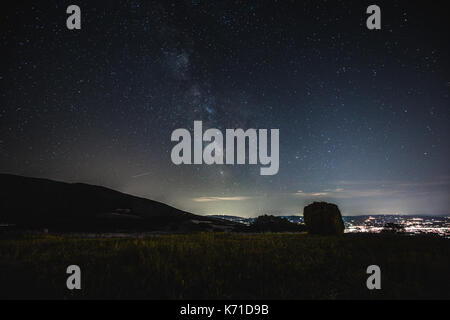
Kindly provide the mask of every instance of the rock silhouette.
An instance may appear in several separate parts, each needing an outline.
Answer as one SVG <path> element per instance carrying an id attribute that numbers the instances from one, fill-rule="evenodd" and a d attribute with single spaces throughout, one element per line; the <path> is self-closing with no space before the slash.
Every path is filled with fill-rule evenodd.
<path id="1" fill-rule="evenodd" d="M 304 220 L 309 233 L 311 234 L 332 235 L 338 235 L 343 233 L 345 227 L 342 218 L 339 208 L 334 204 L 323 202 L 314 202 L 304 208 Z"/>

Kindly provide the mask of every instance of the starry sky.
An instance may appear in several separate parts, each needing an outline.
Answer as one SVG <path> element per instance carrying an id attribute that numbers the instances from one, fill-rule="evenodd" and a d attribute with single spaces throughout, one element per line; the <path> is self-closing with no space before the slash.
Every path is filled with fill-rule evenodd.
<path id="1" fill-rule="evenodd" d="M 210 1 L 199 0 L 171 1 L 76 1 L 17 1 L 1 5 L 0 132 L 0 172 L 103 185 L 121 191 L 161 201 L 197 214 L 230 214 L 250 217 L 262 214 L 301 214 L 304 206 L 313 201 L 330 201 L 338 204 L 344 215 L 373 214 L 450 214 L 449 127 L 449 62 L 448 19 L 440 3 L 401 1 Z M 169 139 L 173 130 L 184 127 L 192 132 L 194 120 L 202 120 L 204 128 L 263 128 L 280 130 L 280 167 L 277 175 L 263 177 L 259 173 L 260 165 L 173 165 L 170 156 L 174 143 Z M 366 8 L 374 3 L 381 7 L 382 30 L 372 31 L 366 28 Z M 68 30 L 66 9 L 71 3 L 81 7 L 81 30 Z"/>

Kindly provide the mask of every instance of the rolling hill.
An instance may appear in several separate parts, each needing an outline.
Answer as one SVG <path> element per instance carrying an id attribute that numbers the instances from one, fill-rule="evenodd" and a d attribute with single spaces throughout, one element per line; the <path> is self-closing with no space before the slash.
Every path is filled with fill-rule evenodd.
<path id="1" fill-rule="evenodd" d="M 66 230 L 87 230 L 92 231 L 133 230 L 187 231 L 219 228 L 223 230 L 236 224 L 217 219 L 200 216 L 189 213 L 159 202 L 126 194 L 104 187 L 80 183 L 67 183 L 38 178 L 33 178 L 8 174 L 0 174 L 0 189 L 3 190 L 0 202 L 0 223 L 8 223 L 29 228 L 48 228 Z"/>

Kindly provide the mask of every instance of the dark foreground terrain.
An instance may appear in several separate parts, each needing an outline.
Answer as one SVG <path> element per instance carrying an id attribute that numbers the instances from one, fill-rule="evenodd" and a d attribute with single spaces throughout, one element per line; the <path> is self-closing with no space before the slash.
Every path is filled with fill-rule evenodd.
<path id="1" fill-rule="evenodd" d="M 450 240 L 432 237 L 415 237 L 396 235 L 345 235 L 341 237 L 312 236 L 305 234 L 266 234 L 248 235 L 228 233 L 200 233 L 185 235 L 162 235 L 139 239 L 87 239 L 48 235 L 9 236 L 0 240 L 0 298 L 65 298 L 70 299 L 79 298 L 210 299 L 329 299 L 352 298 L 361 299 L 450 298 L 449 286 L 450 282 Z M 72 264 L 80 265 L 82 274 L 82 290 L 69 291 L 66 287 L 66 267 Z M 366 287 L 366 267 L 373 264 L 380 265 L 382 290 L 369 291 Z"/>

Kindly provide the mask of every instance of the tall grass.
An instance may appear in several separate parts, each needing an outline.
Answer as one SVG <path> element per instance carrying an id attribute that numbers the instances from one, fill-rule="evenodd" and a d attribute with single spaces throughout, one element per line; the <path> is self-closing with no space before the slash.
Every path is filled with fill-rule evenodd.
<path id="1" fill-rule="evenodd" d="M 262 234 L 252 235 L 213 233 L 200 233 L 185 235 L 164 235 L 145 238 L 113 239 L 88 239 L 49 235 L 43 236 L 31 236 L 0 240 L 0 298 L 115 298 L 176 299 L 324 299 L 349 298 L 449 298 L 450 263 L 448 239 L 426 237 L 345 235 L 341 237 L 326 237 L 297 234 Z M 380 265 L 382 273 L 382 290 L 369 291 L 366 287 L 366 267 L 372 264 Z M 82 289 L 71 291 L 66 288 L 66 267 L 72 264 L 80 265 L 82 273 Z"/>

